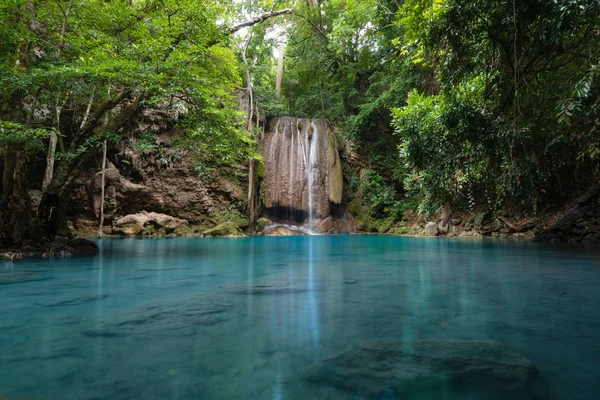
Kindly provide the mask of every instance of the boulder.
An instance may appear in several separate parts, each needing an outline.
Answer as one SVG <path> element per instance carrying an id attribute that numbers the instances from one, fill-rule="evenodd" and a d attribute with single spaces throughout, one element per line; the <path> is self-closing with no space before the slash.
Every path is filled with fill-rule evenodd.
<path id="1" fill-rule="evenodd" d="M 440 222 L 439 222 L 437 226 L 438 232 L 440 234 L 447 234 L 449 231 L 449 224 L 446 222 L 442 221 Z"/>
<path id="2" fill-rule="evenodd" d="M 274 226 L 266 227 L 262 234 L 266 236 L 302 236 L 307 234 L 302 231 L 294 229 L 281 225 Z"/>
<path id="3" fill-rule="evenodd" d="M 404 212 L 402 216 L 402 221 L 406 222 L 409 221 L 414 220 L 417 215 L 417 213 L 413 210 L 409 209 Z"/>
<path id="4" fill-rule="evenodd" d="M 147 231 L 144 227 L 144 226 L 133 223 L 128 223 L 119 226 L 115 226 L 113 229 L 113 233 L 114 232 L 121 235 L 128 236 L 136 236 L 143 233 Z"/>
<path id="5" fill-rule="evenodd" d="M 428 222 L 425 226 L 425 234 L 429 236 L 434 236 L 438 235 L 438 225 L 434 222 Z"/>
<path id="6" fill-rule="evenodd" d="M 143 211 L 139 213 L 127 215 L 121 218 L 114 223 L 113 232 L 128 236 L 135 236 L 143 233 L 150 234 L 162 231 L 167 234 L 173 233 L 183 228 L 188 226 L 188 221 L 168 215 L 159 213 Z"/>
<path id="7" fill-rule="evenodd" d="M 24 256 L 20 253 L 16 252 L 6 252 L 4 253 L 0 253 L 0 261 L 9 261 L 13 262 L 21 259 Z"/>
<path id="8" fill-rule="evenodd" d="M 315 221 L 313 231 L 318 233 L 329 234 L 336 233 L 336 228 L 334 220 L 331 216 L 328 216 L 328 217 L 322 220 Z"/>
<path id="9" fill-rule="evenodd" d="M 219 224 L 216 226 L 203 232 L 203 235 L 209 237 L 219 236 L 223 237 L 236 237 L 243 236 L 243 234 L 237 225 L 231 221 L 226 221 L 226 222 Z"/>
<path id="10" fill-rule="evenodd" d="M 256 229 L 258 232 L 262 232 L 266 227 L 272 224 L 272 221 L 269 219 L 265 217 L 260 217 L 256 222 Z"/>
<path id="11" fill-rule="evenodd" d="M 352 394 L 361 393 L 361 398 L 370 399 L 393 398 L 413 398 L 417 392 L 419 398 L 444 398 L 451 399 L 474 398 L 503 398 L 520 399 L 545 398 L 546 389 L 544 380 L 536 367 L 527 359 L 500 342 L 490 341 L 404 341 L 396 339 L 380 339 L 363 342 L 358 346 L 331 358 L 326 359 L 308 368 L 302 377 L 325 390 L 332 387 Z"/>

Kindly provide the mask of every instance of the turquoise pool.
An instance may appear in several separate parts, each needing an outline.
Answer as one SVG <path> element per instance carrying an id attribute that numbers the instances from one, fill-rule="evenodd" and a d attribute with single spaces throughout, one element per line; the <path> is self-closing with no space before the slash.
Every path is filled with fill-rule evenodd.
<path id="1" fill-rule="evenodd" d="M 600 399 L 600 252 L 591 248 L 503 241 L 342 235 L 297 237 L 257 237 L 234 239 L 167 238 L 159 239 L 102 239 L 98 256 L 57 260 L 31 260 L 0 264 L 0 398 L 15 399 L 107 400 L 132 399 L 509 399 Z"/>

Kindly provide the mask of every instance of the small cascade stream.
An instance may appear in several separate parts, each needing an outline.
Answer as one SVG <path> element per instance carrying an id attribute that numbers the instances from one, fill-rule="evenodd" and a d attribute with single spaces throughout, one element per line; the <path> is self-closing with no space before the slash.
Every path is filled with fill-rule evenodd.
<path id="1" fill-rule="evenodd" d="M 274 128 L 266 133 L 264 145 L 264 203 L 267 215 L 277 222 L 292 227 L 299 227 L 313 234 L 319 222 L 331 215 L 331 207 L 341 203 L 342 181 L 341 167 L 336 138 L 325 120 L 314 120 L 295 118 L 280 118 L 271 122 L 270 126 Z"/>

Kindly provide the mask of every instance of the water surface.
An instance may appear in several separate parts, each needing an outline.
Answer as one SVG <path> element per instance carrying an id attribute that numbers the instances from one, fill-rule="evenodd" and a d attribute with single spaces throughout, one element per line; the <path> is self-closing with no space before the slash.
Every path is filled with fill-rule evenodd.
<path id="1" fill-rule="evenodd" d="M 444 399 L 531 398 L 600 399 L 600 253 L 581 247 L 481 240 L 426 239 L 378 236 L 313 236 L 309 237 L 262 237 L 235 239 L 168 238 L 164 239 L 101 239 L 99 256 L 58 260 L 27 260 L 14 264 L 0 262 L 0 282 L 14 282 L 0 285 L 0 398 L 84 400 L 167 399 Z M 540 373 L 544 394 L 514 391 L 513 368 L 494 370 L 503 388 L 492 393 L 476 384 L 488 364 L 476 366 L 470 354 L 481 348 L 507 360 L 508 366 L 530 362 Z M 449 371 L 436 369 L 441 364 L 461 373 L 461 379 L 449 379 Z M 398 356 L 398 345 L 414 352 Z"/>

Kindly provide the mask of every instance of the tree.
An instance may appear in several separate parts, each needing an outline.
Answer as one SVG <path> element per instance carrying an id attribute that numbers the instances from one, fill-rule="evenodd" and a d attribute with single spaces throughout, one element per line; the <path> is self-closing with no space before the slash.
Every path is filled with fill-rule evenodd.
<path id="1" fill-rule="evenodd" d="M 104 140 L 117 137 L 131 125 L 144 109 L 152 107 L 176 107 L 183 111 L 183 119 L 176 121 L 193 141 L 217 137 L 232 144 L 228 149 L 244 149 L 249 139 L 244 131 L 237 128 L 231 94 L 240 83 L 234 55 L 227 46 L 228 32 L 216 23 L 222 10 L 218 4 L 207 3 L 200 6 L 194 1 L 177 1 L 111 2 L 93 0 L 83 3 L 67 1 L 39 2 L 17 0 L 3 7 L 1 36 L 0 93 L 0 119 L 24 125 L 29 118 L 31 126 L 55 131 L 59 146 L 52 176 L 44 190 L 38 214 L 48 236 L 66 233 L 65 202 L 71 183 L 78 171 L 96 152 Z"/>
<path id="2" fill-rule="evenodd" d="M 401 142 L 402 160 L 417 179 L 412 180 L 422 189 L 429 211 L 437 209 L 449 199 L 464 206 L 475 199 L 495 210 L 504 205 L 512 205 L 535 212 L 541 201 L 559 197 L 577 189 L 566 182 L 580 182 L 578 172 L 592 167 L 588 162 L 576 162 L 582 144 L 588 150 L 592 149 L 594 140 L 587 141 L 597 125 L 598 86 L 593 78 L 600 56 L 600 38 L 596 33 L 600 27 L 600 3 L 574 0 L 547 2 L 532 0 L 505 2 L 450 0 L 436 1 L 408 0 L 400 11 L 398 22 L 406 34 L 398 38 L 398 50 L 416 66 L 429 69 L 438 90 L 413 92 L 407 105 L 394 111 L 394 123 Z"/>

